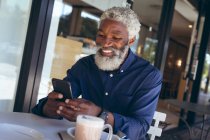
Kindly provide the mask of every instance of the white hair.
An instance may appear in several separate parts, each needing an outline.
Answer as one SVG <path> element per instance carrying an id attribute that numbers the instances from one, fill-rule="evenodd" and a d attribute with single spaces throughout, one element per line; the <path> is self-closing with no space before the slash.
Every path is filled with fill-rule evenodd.
<path id="1" fill-rule="evenodd" d="M 130 39 L 138 35 L 139 34 L 141 23 L 140 25 L 139 19 L 137 15 L 134 11 L 129 8 L 125 7 L 113 7 L 109 9 L 108 9 L 102 14 L 100 19 L 100 23 L 105 19 L 109 19 L 117 21 L 123 23 L 127 28 L 129 35 L 129 39 Z"/>

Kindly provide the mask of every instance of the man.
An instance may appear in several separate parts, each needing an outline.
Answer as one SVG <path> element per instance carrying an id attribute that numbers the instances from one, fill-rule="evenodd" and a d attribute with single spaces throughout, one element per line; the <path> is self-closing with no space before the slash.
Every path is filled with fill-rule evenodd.
<path id="1" fill-rule="evenodd" d="M 101 17 L 96 39 L 96 43 L 99 49 L 96 54 L 80 59 L 72 68 L 67 71 L 67 75 L 64 79 L 71 83 L 73 95 L 75 99 L 72 100 L 68 99 L 64 102 L 55 101 L 63 97 L 62 94 L 53 92 L 49 93 L 48 97 L 40 100 L 38 105 L 33 110 L 34 113 L 52 118 L 63 117 L 71 121 L 75 121 L 78 114 L 86 114 L 95 116 L 99 116 L 105 119 L 105 122 L 112 125 L 115 133 L 118 131 L 122 131 L 132 140 L 140 140 L 144 139 L 152 120 L 154 112 L 155 111 L 161 86 L 161 77 L 159 71 L 143 59 L 138 57 L 131 52 L 129 48 L 135 40 L 135 36 L 139 33 L 140 25 L 137 15 L 130 8 L 114 7 L 104 12 Z M 76 98 L 82 94 L 82 99 L 76 99 Z"/>

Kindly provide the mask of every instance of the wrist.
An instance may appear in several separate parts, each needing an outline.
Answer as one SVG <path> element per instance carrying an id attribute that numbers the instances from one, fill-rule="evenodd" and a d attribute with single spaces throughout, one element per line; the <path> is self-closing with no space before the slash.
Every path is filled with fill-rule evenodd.
<path id="1" fill-rule="evenodd" d="M 100 108 L 99 115 L 98 113 L 97 117 L 100 117 L 101 113 L 102 114 L 104 110 L 103 108 Z"/>
<path id="2" fill-rule="evenodd" d="M 108 122 L 109 116 L 109 112 L 106 110 L 102 110 L 100 114 L 99 113 L 99 117 L 103 119 L 105 124 Z"/>

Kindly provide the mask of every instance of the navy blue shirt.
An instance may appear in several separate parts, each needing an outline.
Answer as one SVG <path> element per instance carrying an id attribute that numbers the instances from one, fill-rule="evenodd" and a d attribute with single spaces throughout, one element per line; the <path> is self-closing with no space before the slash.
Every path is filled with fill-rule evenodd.
<path id="1" fill-rule="evenodd" d="M 114 132 L 117 132 L 119 130 L 123 132 L 132 140 L 140 140 L 144 139 L 147 132 L 151 123 L 158 100 L 159 93 L 161 88 L 162 78 L 160 72 L 148 62 L 132 53 L 129 49 L 129 54 L 125 61 L 119 69 L 114 71 L 104 71 L 99 69 L 95 63 L 94 59 L 94 55 L 87 56 L 79 60 L 72 68 L 67 71 L 67 76 L 63 79 L 70 81 L 72 88 L 73 96 L 76 98 L 82 94 L 82 99 L 83 98 L 91 101 L 97 105 L 113 113 L 114 117 Z M 32 111 L 37 114 L 42 115 L 41 111 L 43 104 L 42 102 L 46 102 L 46 99 L 43 99 Z"/>

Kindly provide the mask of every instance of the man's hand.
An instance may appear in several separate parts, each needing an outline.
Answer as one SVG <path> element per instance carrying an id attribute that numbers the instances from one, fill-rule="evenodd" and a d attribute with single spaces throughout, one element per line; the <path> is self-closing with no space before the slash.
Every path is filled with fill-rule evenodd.
<path id="1" fill-rule="evenodd" d="M 53 92 L 52 92 L 48 94 L 48 99 L 46 103 L 43 108 L 43 114 L 47 116 L 53 118 L 55 118 L 59 117 L 59 114 L 57 113 L 57 109 L 58 110 L 60 106 L 65 106 L 65 103 L 63 102 L 58 101 L 55 99 L 62 99 L 63 97 L 63 95 L 59 93 Z"/>
<path id="2" fill-rule="evenodd" d="M 64 102 L 66 102 L 66 105 L 64 106 L 60 106 L 58 111 L 57 111 L 59 115 L 71 121 L 75 121 L 77 116 L 80 114 L 90 115 L 94 116 L 98 116 L 101 111 L 101 108 L 97 106 L 93 103 L 87 100 L 83 99 L 76 99 L 70 100 L 72 99 L 68 99 Z"/>

